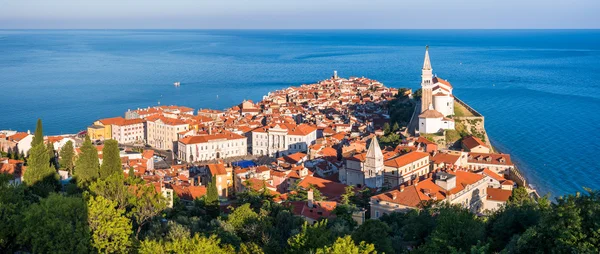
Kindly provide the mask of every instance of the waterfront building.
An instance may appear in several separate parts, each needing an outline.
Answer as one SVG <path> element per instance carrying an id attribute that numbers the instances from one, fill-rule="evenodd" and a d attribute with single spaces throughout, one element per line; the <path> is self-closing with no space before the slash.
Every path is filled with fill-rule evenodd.
<path id="1" fill-rule="evenodd" d="M 243 156 L 247 155 L 247 137 L 228 131 L 224 131 L 220 133 L 188 136 L 182 138 L 178 140 L 177 158 L 180 160 L 190 162 L 211 160 L 216 159 L 220 159 L 239 156 Z"/>
<path id="2" fill-rule="evenodd" d="M 509 154 L 478 153 L 468 153 L 466 166 L 471 170 L 475 171 L 480 170 L 487 168 L 497 174 L 502 175 L 509 175 L 510 168 L 514 168 L 514 164 L 512 163 L 511 158 Z"/>
<path id="3" fill-rule="evenodd" d="M 122 122 L 124 119 L 121 117 L 114 117 L 112 118 L 108 118 L 102 119 L 95 121 L 92 125 L 87 128 L 87 134 L 91 140 L 103 140 L 112 139 L 112 125 L 118 123 Z"/>
<path id="4" fill-rule="evenodd" d="M 466 136 L 468 137 L 464 137 L 461 141 L 461 146 L 465 151 L 479 153 L 490 153 L 490 148 L 480 139 L 474 136 Z"/>
<path id="5" fill-rule="evenodd" d="M 454 115 L 454 98 L 452 94 L 453 87 L 449 82 L 433 75 L 433 73 L 427 45 L 426 49 L 424 62 L 422 70 L 422 75 L 421 92 L 422 90 L 421 105 L 418 129 L 420 133 L 436 133 L 442 130 L 455 128 L 454 120 L 447 117 Z"/>
<path id="6" fill-rule="evenodd" d="M 111 125 L 112 135 L 112 139 L 116 140 L 119 144 L 130 144 L 138 142 L 144 142 L 145 138 L 145 120 L 141 119 L 122 119 L 121 121 L 116 122 Z"/>
<path id="7" fill-rule="evenodd" d="M 146 140 L 148 144 L 158 149 L 165 150 L 172 150 L 176 147 L 179 136 L 178 133 L 189 130 L 189 124 L 182 120 L 173 118 L 164 117 L 161 115 L 154 115 L 146 118 Z"/>

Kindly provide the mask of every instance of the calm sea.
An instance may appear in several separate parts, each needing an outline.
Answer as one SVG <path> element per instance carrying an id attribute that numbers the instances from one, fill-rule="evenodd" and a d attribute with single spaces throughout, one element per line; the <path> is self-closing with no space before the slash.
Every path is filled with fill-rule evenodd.
<path id="1" fill-rule="evenodd" d="M 222 30 L 0 30 L 0 129 L 34 130 L 37 117 L 43 118 L 46 134 L 73 133 L 84 129 L 96 119 L 121 115 L 127 110 L 159 104 L 175 104 L 193 107 L 222 109 L 236 104 L 245 99 L 260 100 L 268 91 L 329 78 L 336 69 L 341 76 L 363 76 L 379 80 L 392 87 L 418 87 L 425 46 L 429 44 L 434 73 L 452 82 L 455 95 L 464 100 L 486 116 L 486 127 L 495 146 L 510 154 L 530 181 L 543 193 L 550 193 L 554 196 L 582 190 L 582 186 L 600 189 L 600 163 L 596 160 L 600 150 L 600 30 L 374 30 L 364 31 L 290 30 L 246 31 Z M 175 81 L 181 81 L 181 88 L 172 86 Z"/>

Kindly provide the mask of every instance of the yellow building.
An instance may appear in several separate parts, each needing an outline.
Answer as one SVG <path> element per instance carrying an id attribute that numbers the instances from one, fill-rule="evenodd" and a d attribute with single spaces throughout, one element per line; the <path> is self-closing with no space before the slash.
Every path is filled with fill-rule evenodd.
<path id="1" fill-rule="evenodd" d="M 125 119 L 121 117 L 115 117 L 113 118 L 108 118 L 99 120 L 94 122 L 93 125 L 88 127 L 87 130 L 88 136 L 93 140 L 101 140 L 112 139 L 112 125 L 114 124 L 121 123 L 125 121 Z"/>

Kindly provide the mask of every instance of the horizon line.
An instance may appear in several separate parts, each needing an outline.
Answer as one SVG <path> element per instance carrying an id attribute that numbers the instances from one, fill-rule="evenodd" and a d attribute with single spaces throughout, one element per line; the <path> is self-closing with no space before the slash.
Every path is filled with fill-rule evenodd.
<path id="1" fill-rule="evenodd" d="M 0 27 L 0 30 L 600 30 L 600 27 L 596 28 L 4 28 Z"/>

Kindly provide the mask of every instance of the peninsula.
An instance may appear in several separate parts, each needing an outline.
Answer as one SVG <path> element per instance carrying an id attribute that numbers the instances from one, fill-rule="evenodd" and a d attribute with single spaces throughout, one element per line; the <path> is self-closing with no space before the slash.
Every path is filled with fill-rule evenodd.
<path id="1" fill-rule="evenodd" d="M 102 150 L 104 141 L 116 140 L 121 148 L 121 165 L 124 174 L 134 174 L 147 182 L 162 186 L 167 197 L 175 195 L 183 200 L 191 202 L 205 194 L 207 185 L 215 178 L 219 197 L 223 203 L 228 203 L 235 193 L 249 188 L 259 190 L 266 187 L 280 202 L 285 202 L 295 189 L 313 186 L 331 202 L 329 208 L 320 208 L 310 213 L 295 212 L 311 222 L 331 212 L 339 201 L 346 187 L 368 188 L 378 194 L 370 197 L 370 218 L 377 218 L 387 213 L 417 208 L 422 201 L 442 200 L 451 204 L 460 204 L 477 213 L 494 211 L 503 205 L 517 186 L 527 187 L 525 179 L 518 173 L 508 154 L 494 153 L 484 128 L 482 116 L 466 104 L 453 96 L 453 87 L 449 82 L 432 74 L 432 67 L 427 46 L 423 65 L 421 89 L 413 94 L 411 90 L 390 88 L 375 80 L 363 77 L 340 78 L 336 71 L 331 78 L 318 82 L 271 92 L 258 103 L 248 100 L 226 110 L 196 109 L 180 106 L 157 106 L 126 111 L 124 117 L 99 119 L 78 135 L 48 136 L 44 138 L 59 153 L 67 141 L 72 141 L 77 151 L 86 135 L 95 143 L 98 151 Z M 0 147 L 12 158 L 20 159 L 28 153 L 33 135 L 23 132 L 2 131 Z M 22 160 L 3 160 L 4 168 L 24 169 Z M 14 182 L 22 182 L 22 170 L 13 170 Z M 63 180 L 68 181 L 73 176 L 68 172 L 60 172 Z M 104 160 L 99 152 L 99 164 Z"/>
<path id="2" fill-rule="evenodd" d="M 123 116 L 95 120 L 85 131 L 72 135 L 44 136 L 41 119 L 34 132 L 0 131 L 0 207 L 8 222 L 3 239 L 19 237 L 23 243 L 8 240 L 0 241 L 0 250 L 30 250 L 34 252 L 86 252 L 93 249 L 102 252 L 179 253 L 280 253 L 290 251 L 300 253 L 341 253 L 328 249 L 347 245 L 364 253 L 401 253 L 412 250 L 434 253 L 480 249 L 483 253 L 526 248 L 510 239 L 528 240 L 518 235 L 527 230 L 540 230 L 542 239 L 555 237 L 554 231 L 536 226 L 549 224 L 541 216 L 551 217 L 554 210 L 563 208 L 565 203 L 551 204 L 529 187 L 508 155 L 494 150 L 485 131 L 483 115 L 453 95 L 453 86 L 447 81 L 432 74 L 432 63 L 426 48 L 420 90 L 390 88 L 375 80 L 363 77 L 340 78 L 335 70 L 329 79 L 270 92 L 257 102 L 246 100 L 226 110 L 202 109 L 163 105 L 127 110 Z M 61 233 L 47 242 L 37 242 L 28 237 L 41 232 Z M 569 200 L 593 200 L 577 204 L 597 204 L 597 191 L 585 196 L 568 196 Z M 75 226 L 73 231 L 56 229 L 66 224 Z"/>

